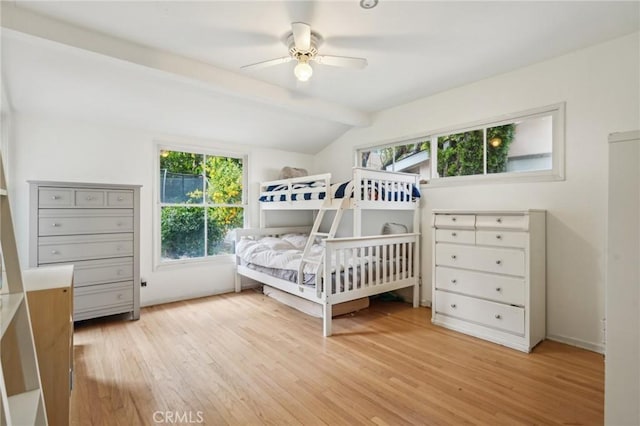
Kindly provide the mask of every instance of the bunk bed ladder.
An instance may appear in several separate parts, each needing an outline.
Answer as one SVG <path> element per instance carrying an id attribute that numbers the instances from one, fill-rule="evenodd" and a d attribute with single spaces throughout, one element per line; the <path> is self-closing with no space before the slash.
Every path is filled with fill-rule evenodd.
<path id="1" fill-rule="evenodd" d="M 311 264 L 315 266 L 315 274 L 318 278 L 323 261 L 324 254 L 319 258 L 314 258 L 309 255 L 314 242 L 317 237 L 324 239 L 333 238 L 336 233 L 345 209 L 348 206 L 349 198 L 344 197 L 337 206 L 333 206 L 330 199 L 325 200 L 325 202 L 318 212 L 308 239 L 304 249 L 298 272 L 298 285 L 302 285 L 304 278 L 304 268 L 305 264 Z M 321 225 L 326 211 L 336 211 L 331 225 L 329 231 L 325 233 L 319 231 Z M 318 293 L 320 291 L 319 285 L 317 286 Z"/>

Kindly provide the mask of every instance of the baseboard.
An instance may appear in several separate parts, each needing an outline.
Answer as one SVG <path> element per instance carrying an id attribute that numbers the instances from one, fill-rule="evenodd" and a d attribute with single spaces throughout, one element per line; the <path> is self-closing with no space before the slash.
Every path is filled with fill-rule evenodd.
<path id="1" fill-rule="evenodd" d="M 431 308 L 432 306 L 432 302 L 429 300 L 421 300 L 420 302 L 420 306 L 427 307 L 427 308 Z"/>
<path id="2" fill-rule="evenodd" d="M 217 295 L 234 292 L 234 288 L 230 288 L 211 292 L 209 291 L 171 297 L 159 298 L 145 301 L 143 304 L 142 301 L 140 307 L 147 307 L 157 305 L 170 303 L 183 301 L 195 299 Z"/>
<path id="3" fill-rule="evenodd" d="M 598 353 L 605 355 L 605 346 L 601 344 L 597 344 L 576 339 L 568 337 L 555 335 L 547 335 L 546 339 L 558 342 L 577 347 Z"/>

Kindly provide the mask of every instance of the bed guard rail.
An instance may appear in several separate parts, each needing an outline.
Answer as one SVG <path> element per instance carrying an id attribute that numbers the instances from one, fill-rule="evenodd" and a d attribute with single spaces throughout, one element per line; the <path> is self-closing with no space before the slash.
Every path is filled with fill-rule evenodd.
<path id="1" fill-rule="evenodd" d="M 349 300 L 355 297 L 363 297 L 418 284 L 419 272 L 418 246 L 420 234 L 416 233 L 327 239 L 324 261 L 324 267 L 322 272 L 323 284 L 316 286 L 319 298 L 322 292 L 331 297 L 331 303 L 338 303 L 343 300 Z"/>
<path id="2" fill-rule="evenodd" d="M 283 194 L 286 200 L 290 202 L 294 199 L 293 195 L 300 195 L 300 199 L 304 199 L 304 194 L 326 192 L 326 197 L 330 197 L 328 189 L 331 187 L 331 173 L 321 174 L 301 177 L 264 182 L 260 182 L 260 197 L 267 196 L 279 200 Z M 296 184 L 308 184 L 300 186 Z M 310 182 L 314 185 L 309 186 Z"/>

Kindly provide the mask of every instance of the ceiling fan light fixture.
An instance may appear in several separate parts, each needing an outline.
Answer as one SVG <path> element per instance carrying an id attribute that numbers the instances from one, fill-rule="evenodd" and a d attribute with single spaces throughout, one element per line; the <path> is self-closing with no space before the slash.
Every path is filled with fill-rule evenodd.
<path id="1" fill-rule="evenodd" d="M 307 60 L 300 60 L 294 69 L 294 74 L 299 81 L 304 82 L 309 80 L 313 73 L 313 69 L 309 64 Z"/>

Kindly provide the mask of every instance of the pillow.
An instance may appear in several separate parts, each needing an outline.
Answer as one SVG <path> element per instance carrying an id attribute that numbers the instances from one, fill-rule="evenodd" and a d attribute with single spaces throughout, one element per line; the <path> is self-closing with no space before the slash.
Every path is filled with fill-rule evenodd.
<path id="1" fill-rule="evenodd" d="M 382 235 L 400 234 L 404 233 L 408 233 L 408 229 L 406 225 L 395 223 L 385 223 L 383 226 L 382 231 Z"/>
<path id="2" fill-rule="evenodd" d="M 384 223 L 382 230 L 382 234 L 384 235 L 399 234 L 408 233 L 408 229 L 406 225 L 395 223 Z M 391 245 L 393 246 L 388 246 L 387 251 L 388 260 L 393 262 L 397 256 L 401 258 L 402 249 L 399 246 L 398 251 L 396 254 L 395 245 Z M 382 258 L 382 253 L 380 253 L 380 258 Z"/>
<path id="3" fill-rule="evenodd" d="M 286 166 L 285 165 L 280 172 L 279 179 L 288 179 L 292 178 L 308 176 L 308 171 L 305 169 Z"/>
<path id="4" fill-rule="evenodd" d="M 296 248 L 287 241 L 285 241 L 279 238 L 273 237 L 264 237 L 259 240 L 259 242 L 267 247 L 272 250 L 291 250 Z"/>
<path id="5" fill-rule="evenodd" d="M 284 241 L 289 244 L 296 249 L 300 250 L 304 249 L 309 235 L 303 234 L 297 234 L 291 233 L 293 234 L 286 234 L 279 237 Z"/>

